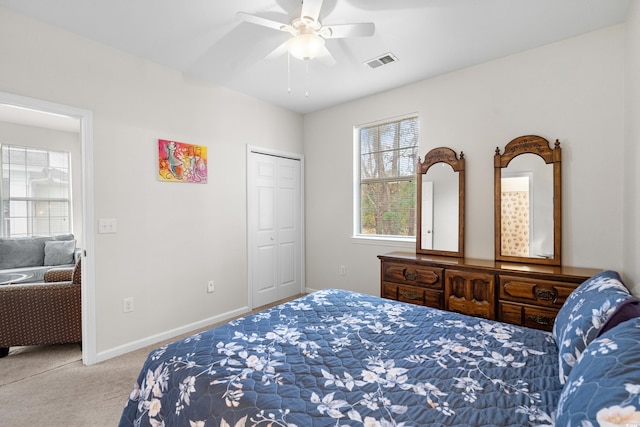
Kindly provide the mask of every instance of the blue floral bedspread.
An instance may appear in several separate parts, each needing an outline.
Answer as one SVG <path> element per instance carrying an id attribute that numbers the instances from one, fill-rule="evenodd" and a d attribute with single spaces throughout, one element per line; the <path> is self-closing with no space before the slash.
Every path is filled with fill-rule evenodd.
<path id="1" fill-rule="evenodd" d="M 372 427 L 401 426 L 505 426 L 550 425 L 562 388 L 559 382 L 557 349 L 550 333 L 345 291 L 332 289 L 317 292 L 262 312 L 232 321 L 224 325 L 163 346 L 151 352 L 141 371 L 121 418 L 119 426 L 183 426 L 194 427 L 227 426 L 361 426 Z"/>

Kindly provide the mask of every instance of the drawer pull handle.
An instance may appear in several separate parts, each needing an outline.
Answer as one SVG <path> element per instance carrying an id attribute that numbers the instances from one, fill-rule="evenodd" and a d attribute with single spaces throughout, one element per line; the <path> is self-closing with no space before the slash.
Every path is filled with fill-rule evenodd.
<path id="1" fill-rule="evenodd" d="M 405 292 L 400 292 L 400 295 L 404 298 L 410 300 L 422 300 L 422 296 L 418 294 L 409 293 Z"/>
<path id="2" fill-rule="evenodd" d="M 545 316 L 532 315 L 528 315 L 527 318 L 541 325 L 548 326 L 552 326 L 554 323 L 554 318 L 552 318 Z"/>
<path id="3" fill-rule="evenodd" d="M 535 292 L 536 298 L 543 301 L 555 301 L 557 297 L 557 292 L 556 294 L 555 290 L 549 289 L 536 289 Z"/>
<path id="4" fill-rule="evenodd" d="M 407 269 L 404 269 L 403 271 L 403 275 L 405 280 L 409 280 L 413 281 L 417 279 L 417 273 L 415 272 L 408 272 Z"/>

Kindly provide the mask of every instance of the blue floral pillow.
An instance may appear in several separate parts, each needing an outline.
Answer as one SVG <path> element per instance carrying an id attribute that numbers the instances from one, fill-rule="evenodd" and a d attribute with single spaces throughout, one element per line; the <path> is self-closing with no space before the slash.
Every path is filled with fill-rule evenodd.
<path id="1" fill-rule="evenodd" d="M 557 315 L 552 332 L 559 351 L 559 368 L 560 382 L 564 384 L 572 368 L 581 354 L 590 342 L 595 339 L 603 325 L 619 303 L 632 296 L 624 285 L 618 273 L 614 271 L 608 270 L 597 274 L 584 282 L 571 293 Z"/>
<path id="2" fill-rule="evenodd" d="M 556 427 L 579 426 L 640 426 L 640 318 L 634 318 L 618 325 L 591 342 L 571 371 L 561 394 L 556 413 Z"/>

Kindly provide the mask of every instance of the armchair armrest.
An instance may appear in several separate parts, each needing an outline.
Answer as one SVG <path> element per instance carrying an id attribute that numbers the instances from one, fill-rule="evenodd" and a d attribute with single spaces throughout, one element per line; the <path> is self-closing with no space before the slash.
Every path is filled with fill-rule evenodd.
<path id="1" fill-rule="evenodd" d="M 44 275 L 44 282 L 48 283 L 51 282 L 71 282 L 73 274 L 74 268 L 55 268 L 47 271 Z"/>
<path id="2" fill-rule="evenodd" d="M 75 267 L 69 268 L 55 268 L 50 270 L 45 273 L 44 278 L 44 283 L 59 282 L 70 282 L 76 284 L 81 284 L 82 273 L 81 264 L 82 260 L 81 259 L 76 262 Z"/>
<path id="3" fill-rule="evenodd" d="M 76 263 L 82 258 L 82 254 L 83 252 L 82 248 L 76 248 L 74 252 L 74 263 Z"/>

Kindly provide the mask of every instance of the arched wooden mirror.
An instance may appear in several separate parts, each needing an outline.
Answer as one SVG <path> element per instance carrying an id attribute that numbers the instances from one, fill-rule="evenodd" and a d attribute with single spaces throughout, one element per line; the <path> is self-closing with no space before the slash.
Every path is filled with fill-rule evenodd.
<path id="1" fill-rule="evenodd" d="M 418 159 L 417 176 L 417 217 L 416 252 L 422 254 L 462 257 L 464 253 L 464 211 L 465 189 L 465 160 L 462 151 L 459 159 L 452 149 L 444 147 L 438 147 L 428 152 L 423 162 Z"/>
<path id="2" fill-rule="evenodd" d="M 496 148 L 494 159 L 494 197 L 495 259 L 499 261 L 508 261 L 550 265 L 561 265 L 561 154 L 560 143 L 557 139 L 552 149 L 547 139 L 534 135 L 526 135 L 514 139 L 507 144 L 503 154 Z"/>

